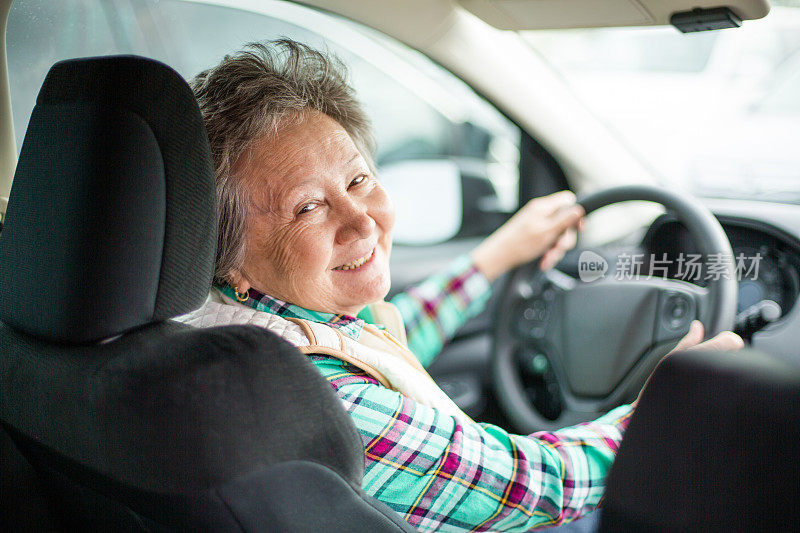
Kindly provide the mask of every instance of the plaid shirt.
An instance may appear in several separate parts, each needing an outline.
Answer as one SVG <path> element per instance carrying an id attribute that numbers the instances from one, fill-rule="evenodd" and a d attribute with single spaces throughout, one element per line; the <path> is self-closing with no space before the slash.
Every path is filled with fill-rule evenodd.
<path id="1" fill-rule="evenodd" d="M 605 478 L 619 445 L 632 408 L 622 406 L 592 422 L 553 432 L 542 432 L 526 436 L 511 434 L 496 426 L 480 423 L 463 425 L 451 417 L 380 385 L 376 380 L 348 363 L 326 356 L 311 356 L 312 361 L 333 386 L 355 423 L 364 444 L 366 464 L 363 489 L 392 508 L 417 529 L 449 531 L 524 531 L 575 519 L 593 510 L 602 498 Z M 490 293 L 490 286 L 466 257 L 459 258 L 447 270 L 396 296 L 392 301 L 399 309 L 407 324 L 409 346 L 424 364 L 429 363 L 468 318 L 481 312 Z M 253 292 L 248 304 L 264 311 L 324 322 L 350 333 L 370 317 L 356 318 L 310 312 Z"/>

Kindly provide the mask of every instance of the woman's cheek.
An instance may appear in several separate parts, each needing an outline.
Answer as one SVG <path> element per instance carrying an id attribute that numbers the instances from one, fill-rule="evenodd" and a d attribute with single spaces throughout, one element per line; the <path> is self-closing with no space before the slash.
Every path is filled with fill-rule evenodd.
<path id="1" fill-rule="evenodd" d="M 311 229 L 302 225 L 295 225 L 282 232 L 274 246 L 278 252 L 276 255 L 276 261 L 281 272 L 291 274 L 298 274 L 306 272 L 314 269 L 308 267 L 313 263 L 313 259 L 318 258 L 315 248 L 316 240 Z"/>
<path id="2" fill-rule="evenodd" d="M 253 270 L 266 273 L 271 272 L 273 276 L 280 276 L 297 271 L 296 259 L 300 256 L 295 249 L 303 233 L 288 226 L 280 227 L 266 226 L 261 228 L 259 237 L 251 258 Z"/>

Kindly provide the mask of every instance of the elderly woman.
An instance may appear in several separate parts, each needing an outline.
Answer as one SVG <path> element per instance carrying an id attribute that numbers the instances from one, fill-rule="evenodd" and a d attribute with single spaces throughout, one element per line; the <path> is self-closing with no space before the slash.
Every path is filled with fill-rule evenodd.
<path id="1" fill-rule="evenodd" d="M 448 269 L 395 297 L 390 304 L 383 301 L 390 287 L 389 263 L 394 215 L 391 201 L 376 176 L 373 160 L 374 144 L 368 120 L 345 79 L 345 68 L 337 61 L 298 43 L 284 40 L 264 45 L 256 43 L 197 76 L 193 84 L 207 127 L 215 164 L 219 218 L 219 238 L 214 289 L 202 308 L 182 319 L 199 327 L 246 322 L 268 328 L 306 353 L 338 394 L 363 439 L 366 463 L 363 490 L 386 503 L 418 529 L 521 530 L 572 520 L 592 510 L 602 498 L 605 477 L 621 439 L 632 407 L 622 406 L 595 421 L 553 433 L 514 436 L 496 426 L 473 422 L 440 390 L 424 370 L 460 325 L 483 310 L 492 280 L 509 269 L 541 256 L 540 267 L 551 268 L 573 244 L 583 212 L 569 191 L 531 201 L 468 256 L 456 259 Z M 707 342 L 731 349 L 742 342 L 731 333 Z M 681 347 L 697 344 L 703 335 L 697 323 Z"/>

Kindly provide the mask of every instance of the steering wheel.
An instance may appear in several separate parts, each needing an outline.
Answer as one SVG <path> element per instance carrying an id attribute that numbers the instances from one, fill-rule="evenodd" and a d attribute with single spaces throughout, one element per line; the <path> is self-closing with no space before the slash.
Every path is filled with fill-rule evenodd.
<path id="1" fill-rule="evenodd" d="M 720 224 L 707 208 L 690 196 L 651 186 L 622 186 L 601 191 L 578 200 L 588 214 L 604 206 L 627 201 L 649 201 L 661 204 L 686 227 L 705 260 L 703 273 L 708 285 L 703 287 L 685 281 L 629 275 L 619 268 L 623 255 L 610 260 L 593 251 L 584 251 L 579 260 L 580 280 L 554 269 L 542 273 L 535 262 L 511 271 L 498 300 L 493 353 L 493 382 L 500 405 L 520 431 L 527 432 L 556 429 L 595 418 L 610 409 L 635 397 L 658 362 L 688 332 L 692 319 L 702 320 L 708 337 L 733 327 L 737 300 L 737 285 L 731 245 Z"/>

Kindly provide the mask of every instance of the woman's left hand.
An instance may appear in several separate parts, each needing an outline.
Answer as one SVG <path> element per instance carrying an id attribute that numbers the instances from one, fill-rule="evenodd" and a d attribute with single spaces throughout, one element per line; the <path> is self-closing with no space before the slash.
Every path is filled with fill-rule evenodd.
<path id="1" fill-rule="evenodd" d="M 477 268 L 491 281 L 513 268 L 540 257 L 540 269 L 545 270 L 556 265 L 567 251 L 575 246 L 579 227 L 584 213 L 583 208 L 577 204 L 575 195 L 569 191 L 561 191 L 550 195 L 533 199 L 526 204 L 504 224 L 482 242 L 472 253 L 472 259 Z"/>
<path id="2" fill-rule="evenodd" d="M 689 331 L 678 343 L 672 350 L 659 361 L 659 365 L 672 354 L 676 352 L 709 351 L 722 351 L 731 352 L 740 350 L 745 347 L 744 342 L 740 336 L 730 331 L 723 331 L 714 337 L 704 341 L 705 332 L 704 327 L 700 321 L 695 320 L 691 323 Z M 644 390 L 649 382 L 650 376 L 632 405 L 636 406 Z"/>
<path id="3" fill-rule="evenodd" d="M 744 342 L 740 336 L 730 331 L 724 331 L 710 339 L 703 341 L 705 333 L 704 327 L 700 321 L 695 320 L 691 323 L 689 331 L 669 353 L 667 356 L 675 352 L 686 351 L 736 351 L 744 348 Z"/>

